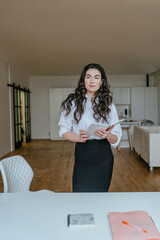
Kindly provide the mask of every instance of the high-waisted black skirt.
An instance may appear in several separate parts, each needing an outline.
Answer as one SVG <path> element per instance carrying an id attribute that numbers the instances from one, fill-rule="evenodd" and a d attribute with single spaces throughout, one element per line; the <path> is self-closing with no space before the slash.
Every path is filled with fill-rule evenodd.
<path id="1" fill-rule="evenodd" d="M 113 167 L 113 161 L 114 161 L 112 152 L 110 144 L 106 139 L 101 139 L 103 140 L 89 140 L 84 143 L 76 143 L 75 152 L 75 162 L 73 174 L 73 192 L 107 192 L 109 188 L 111 180 Z"/>

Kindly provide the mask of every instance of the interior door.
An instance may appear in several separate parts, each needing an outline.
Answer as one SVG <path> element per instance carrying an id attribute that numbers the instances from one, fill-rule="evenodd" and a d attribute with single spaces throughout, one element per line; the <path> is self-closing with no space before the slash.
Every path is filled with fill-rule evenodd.
<path id="1" fill-rule="evenodd" d="M 25 130 L 26 138 L 26 142 L 29 142 L 31 138 L 31 131 L 30 116 L 30 93 L 29 91 L 25 91 Z"/>
<path id="2" fill-rule="evenodd" d="M 16 149 L 22 146 L 21 128 L 21 90 L 15 87 L 13 87 L 13 101 L 14 117 L 14 128 L 15 144 L 15 149 Z"/>

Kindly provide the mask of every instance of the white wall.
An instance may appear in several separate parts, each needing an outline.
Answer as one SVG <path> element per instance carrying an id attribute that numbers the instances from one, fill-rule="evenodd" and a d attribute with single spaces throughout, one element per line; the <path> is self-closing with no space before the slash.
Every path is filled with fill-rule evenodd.
<path id="1" fill-rule="evenodd" d="M 15 66 L 10 66 L 10 72 L 9 70 L 9 66 L 7 63 L 0 59 L 0 157 L 4 156 L 5 155 L 14 149 L 14 142 L 13 121 L 13 104 L 12 97 L 13 99 L 12 92 L 12 88 L 7 86 L 8 83 L 14 83 L 23 87 L 29 88 L 29 76 L 24 71 L 20 69 Z M 11 111 L 11 116 L 10 113 L 10 109 Z"/>
<path id="2" fill-rule="evenodd" d="M 30 77 L 29 80 L 30 87 L 31 93 L 31 123 L 32 139 L 41 139 L 50 138 L 49 133 L 50 129 L 49 124 L 49 88 L 62 88 L 77 87 L 78 79 L 79 81 L 79 76 L 53 76 L 45 77 L 39 76 L 41 77 Z M 110 75 L 108 76 L 108 80 L 110 83 L 111 87 L 124 87 L 141 86 L 145 86 L 146 84 L 146 79 L 145 75 Z M 152 81 L 150 85 L 154 85 L 154 81 Z"/>
<path id="3" fill-rule="evenodd" d="M 51 77 L 30 77 L 29 82 L 30 82 L 31 98 L 31 135 L 32 139 L 44 139 L 49 138 L 49 133 L 50 129 L 49 124 L 49 88 L 56 88 L 61 87 L 59 88 L 66 87 L 64 88 L 71 87 L 76 87 L 77 83 L 77 76 L 55 76 Z"/>
<path id="4" fill-rule="evenodd" d="M 111 87 L 131 87 L 146 86 L 146 76 L 144 75 L 109 75 L 108 78 L 109 84 L 110 82 Z M 150 84 L 150 86 L 153 86 L 154 85 L 154 81 L 155 80 L 151 79 Z"/>
<path id="5" fill-rule="evenodd" d="M 11 147 L 10 144 L 10 126 L 9 109 L 9 89 L 7 85 L 8 81 L 8 64 L 3 61 L 0 58 L 0 157 L 4 155 L 9 152 Z"/>
<path id="6" fill-rule="evenodd" d="M 159 120 L 158 125 L 160 125 L 160 74 L 154 77 L 155 81 L 155 85 L 158 87 L 158 118 Z"/>
<path id="7" fill-rule="evenodd" d="M 11 83 L 16 83 L 14 84 L 19 85 L 22 87 L 20 88 L 24 88 L 28 89 L 29 87 L 29 74 L 22 69 L 14 65 L 12 65 L 10 66 L 11 72 Z"/>

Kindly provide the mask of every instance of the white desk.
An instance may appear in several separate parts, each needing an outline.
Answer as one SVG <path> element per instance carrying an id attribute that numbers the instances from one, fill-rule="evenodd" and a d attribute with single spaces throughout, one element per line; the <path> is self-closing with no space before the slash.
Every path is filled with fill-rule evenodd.
<path id="1" fill-rule="evenodd" d="M 3 240 L 75 240 L 111 240 L 112 236 L 107 215 L 109 211 L 126 211 L 145 210 L 151 215 L 158 229 L 160 230 L 160 195 L 159 191 L 154 193 L 83 193 L 85 194 L 77 193 L 54 193 L 56 194 L 48 193 L 30 193 L 26 194 L 2 193 L 0 195 L 0 239 Z M 71 229 L 67 227 L 67 215 L 70 213 L 94 213 L 96 228 L 91 228 Z"/>

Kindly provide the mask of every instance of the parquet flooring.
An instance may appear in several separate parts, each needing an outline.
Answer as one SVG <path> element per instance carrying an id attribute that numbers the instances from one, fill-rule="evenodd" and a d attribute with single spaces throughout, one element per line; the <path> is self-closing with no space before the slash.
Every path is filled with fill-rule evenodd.
<path id="1" fill-rule="evenodd" d="M 8 157 L 14 155 L 22 155 L 28 162 L 32 168 L 34 173 L 34 177 L 31 184 L 31 190 L 34 191 L 42 189 L 47 189 L 52 190 L 56 192 L 72 192 L 72 174 L 74 162 L 74 146 L 75 144 L 68 141 L 35 140 L 30 141 L 32 142 L 23 145 L 23 147 L 12 152 L 2 158 Z M 121 148 L 120 152 L 113 148 L 114 160 L 114 168 L 112 180 L 110 188 L 110 192 L 137 192 L 160 191 L 160 168 L 156 168 L 151 172 L 148 166 L 136 153 L 132 152 L 128 149 Z M 3 189 L 1 175 L 0 177 L 0 193 Z"/>

